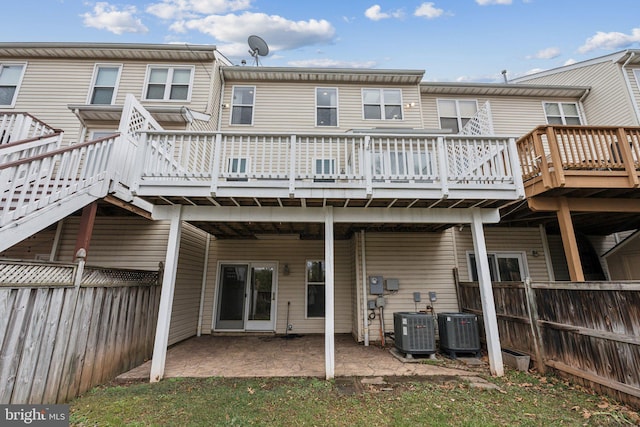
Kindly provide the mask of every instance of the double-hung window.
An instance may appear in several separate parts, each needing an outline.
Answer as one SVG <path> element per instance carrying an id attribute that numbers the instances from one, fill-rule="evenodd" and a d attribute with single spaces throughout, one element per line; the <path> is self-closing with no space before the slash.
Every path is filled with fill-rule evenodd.
<path id="1" fill-rule="evenodd" d="M 520 282 L 524 280 L 525 276 L 524 253 L 489 253 L 488 256 L 490 275 L 492 281 L 504 282 L 507 281 L 515 281 Z M 475 253 L 468 253 L 469 274 L 472 281 L 478 281 L 478 275 L 476 265 Z"/>
<path id="2" fill-rule="evenodd" d="M 177 67 L 155 66 L 150 66 L 148 70 L 147 82 L 146 86 L 144 100 L 179 101 L 190 101 L 194 67 Z"/>
<path id="3" fill-rule="evenodd" d="M 5 107 L 13 107 L 15 103 L 24 72 L 25 64 L 14 64 L 0 63 L 0 106 Z"/>
<path id="4" fill-rule="evenodd" d="M 121 65 L 102 65 L 100 64 L 95 67 L 93 80 L 89 98 L 89 104 L 101 104 L 110 105 L 114 103 L 117 91 L 117 87 L 119 80 L 121 69 Z"/>
<path id="5" fill-rule="evenodd" d="M 402 103 L 402 95 L 400 89 L 362 89 L 363 111 L 363 116 L 365 120 L 403 120 Z"/>
<path id="6" fill-rule="evenodd" d="M 337 88 L 316 88 L 316 126 L 338 126 L 338 111 Z"/>
<path id="7" fill-rule="evenodd" d="M 544 109 L 546 118 L 548 124 L 575 125 L 581 125 L 581 119 L 580 117 L 577 103 L 544 102 Z"/>
<path id="8" fill-rule="evenodd" d="M 231 125 L 249 125 L 253 124 L 253 116 L 255 97 L 255 86 L 234 86 L 232 96 Z"/>
<path id="9" fill-rule="evenodd" d="M 441 99 L 437 101 L 440 124 L 440 129 L 449 129 L 456 134 L 460 132 L 472 117 L 474 117 L 478 110 L 477 104 L 477 100 Z"/>
<path id="10" fill-rule="evenodd" d="M 325 316 L 325 262 L 323 261 L 311 260 L 306 262 L 306 314 L 307 318 L 321 318 Z"/>

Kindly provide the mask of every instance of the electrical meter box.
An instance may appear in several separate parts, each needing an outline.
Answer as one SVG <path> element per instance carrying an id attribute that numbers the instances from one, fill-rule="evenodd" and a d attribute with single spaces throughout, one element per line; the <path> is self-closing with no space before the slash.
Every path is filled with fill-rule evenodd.
<path id="1" fill-rule="evenodd" d="M 386 279 L 385 282 L 386 287 L 387 291 L 398 291 L 399 289 L 399 280 L 397 279 Z"/>
<path id="2" fill-rule="evenodd" d="M 372 295 L 380 295 L 384 294 L 384 289 L 383 287 L 384 285 L 382 276 L 369 276 L 369 293 Z"/>
<path id="3" fill-rule="evenodd" d="M 376 300 L 368 300 L 367 303 L 367 308 L 370 310 L 374 310 L 376 307 Z"/>

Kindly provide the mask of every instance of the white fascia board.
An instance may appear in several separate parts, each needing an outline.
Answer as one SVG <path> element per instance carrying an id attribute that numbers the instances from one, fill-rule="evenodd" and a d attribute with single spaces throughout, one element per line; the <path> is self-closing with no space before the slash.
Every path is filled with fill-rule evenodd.
<path id="1" fill-rule="evenodd" d="M 500 218 L 498 209 L 480 209 L 476 208 L 464 209 L 431 208 L 427 209 L 347 208 L 334 208 L 334 223 L 341 223 L 471 223 L 474 210 L 480 212 L 482 223 L 498 223 Z M 326 212 L 324 208 L 272 207 L 247 207 L 183 206 L 182 219 L 186 221 L 237 222 L 247 221 L 256 222 L 292 222 L 303 223 L 324 222 Z M 153 220 L 162 220 L 169 219 L 172 211 L 170 206 L 156 206 L 153 211 L 152 216 Z"/>

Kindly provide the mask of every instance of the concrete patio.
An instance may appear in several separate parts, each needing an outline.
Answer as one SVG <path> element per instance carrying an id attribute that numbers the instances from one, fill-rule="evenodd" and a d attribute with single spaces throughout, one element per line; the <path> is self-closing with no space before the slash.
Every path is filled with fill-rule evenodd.
<path id="1" fill-rule="evenodd" d="M 324 335 L 308 335 L 291 338 L 271 335 L 255 336 L 208 336 L 194 337 L 170 347 L 167 352 L 165 378 L 179 377 L 325 377 L 324 354 Z M 405 363 L 391 353 L 389 348 L 382 348 L 378 345 L 365 346 L 354 341 L 350 335 L 335 335 L 335 377 L 409 376 L 456 376 L 475 377 L 479 374 L 489 374 L 488 365 L 477 359 L 461 359 L 456 363 L 442 363 L 449 367 L 423 363 Z M 119 376 L 119 381 L 149 380 L 151 361 L 148 361 L 138 367 Z M 466 369 L 465 360 L 472 365 L 473 369 Z M 438 354 L 439 360 L 444 357 Z"/>

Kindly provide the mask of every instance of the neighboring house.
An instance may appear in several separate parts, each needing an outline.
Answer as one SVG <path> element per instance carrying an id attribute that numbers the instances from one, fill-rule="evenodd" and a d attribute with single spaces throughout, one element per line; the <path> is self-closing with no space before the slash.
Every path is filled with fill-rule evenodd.
<path id="1" fill-rule="evenodd" d="M 606 276 L 607 264 L 600 258 L 620 239 L 604 237 L 640 228 L 640 204 L 638 200 L 638 176 L 640 151 L 640 50 L 625 50 L 608 55 L 514 79 L 514 83 L 524 85 L 585 85 L 589 88 L 576 103 L 545 104 L 548 127 L 531 133 L 519 149 L 528 152 L 527 157 L 521 157 L 528 199 L 528 209 L 510 212 L 503 220 L 534 224 L 546 224 L 547 231 L 561 234 L 571 280 L 599 280 Z M 557 225 L 545 218 L 555 212 L 558 219 Z M 599 241 L 596 253 L 589 241 Z M 562 268 L 558 268 L 559 277 L 563 276 Z M 537 143 L 542 143 L 538 149 L 534 148 Z M 563 168 L 553 167 L 561 163 Z"/>
<path id="2" fill-rule="evenodd" d="M 65 141 L 84 141 L 117 130 L 122 134 L 105 149 L 106 167 L 98 176 L 107 183 L 54 208 L 45 208 L 38 221 L 42 231 L 26 216 L 18 223 L 12 216 L 0 225 L 0 238 L 24 231 L 22 242 L 1 247 L 3 257 L 70 259 L 77 248 L 91 243 L 87 262 L 107 266 L 155 268 L 162 259 L 166 264 L 151 379 L 162 378 L 166 346 L 198 334 L 261 332 L 325 333 L 326 377 L 334 376 L 334 333 L 349 333 L 367 345 L 393 329 L 393 312 L 423 310 L 430 304 L 436 313 L 458 311 L 454 268 L 462 281 L 480 281 L 488 351 L 493 373 L 503 372 L 490 281 L 552 280 L 563 261 L 556 255 L 548 232 L 557 228 L 556 216 L 535 216 L 524 198 L 542 190 L 559 172 L 533 168 L 534 162 L 549 166 L 542 140 L 532 140 L 558 119 L 580 126 L 587 122 L 582 106 L 591 95 L 589 82 L 566 85 L 422 83 L 423 71 L 301 68 L 237 67 L 220 62 L 213 47 L 126 45 L 95 47 L 104 57 L 87 54 L 95 45 L 60 46 L 60 73 L 62 77 L 51 94 L 35 96 L 37 60 L 49 52 L 45 45 L 0 44 L 0 66 L 9 68 L 8 80 L 15 83 L 1 95 L 7 104 L 3 111 L 27 111 L 55 128 L 65 129 Z M 639 227 L 633 221 L 600 228 L 603 233 Z M 616 162 L 616 183 L 630 179 Z M 610 171 L 588 164 L 602 179 Z M 92 105 L 92 100 L 110 100 L 113 105 Z M 95 221 L 92 231 L 84 225 L 93 214 Z M 12 170 L 29 161 L 25 159 L 10 164 Z M 193 79 L 185 89 L 186 70 Z M 435 301 L 426 302 L 434 291 Z"/>

